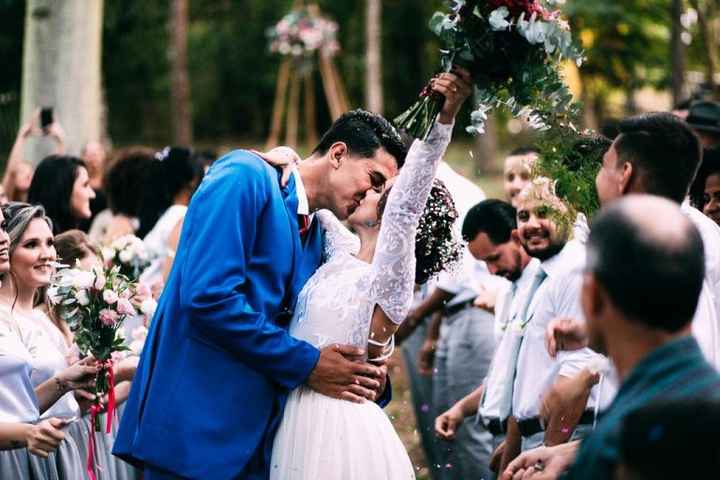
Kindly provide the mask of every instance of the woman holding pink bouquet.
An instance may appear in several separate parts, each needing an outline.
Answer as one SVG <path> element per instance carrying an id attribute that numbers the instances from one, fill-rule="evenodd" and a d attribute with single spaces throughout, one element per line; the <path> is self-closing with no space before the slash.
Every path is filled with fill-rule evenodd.
<path id="1" fill-rule="evenodd" d="M 49 283 L 55 257 L 51 224 L 42 207 L 34 207 L 21 203 L 11 203 L 2 209 L 0 233 L 0 273 L 3 277 L 0 289 L 0 373 L 0 421 L 16 423 L 8 428 L 16 434 L 5 439 L 0 428 L 0 441 L 3 447 L 15 449 L 0 452 L 0 478 L 44 479 L 49 478 L 71 479 L 84 478 L 83 462 L 74 439 L 69 433 L 80 410 L 72 394 L 89 386 L 97 370 L 90 360 L 68 365 L 63 355 L 58 353 L 56 341 L 62 342 L 62 335 L 51 336 L 43 323 L 48 318 L 36 307 L 40 289 Z M 17 438 L 17 433 L 24 433 L 27 439 Z M 29 456 L 28 452 L 41 456 Z"/>

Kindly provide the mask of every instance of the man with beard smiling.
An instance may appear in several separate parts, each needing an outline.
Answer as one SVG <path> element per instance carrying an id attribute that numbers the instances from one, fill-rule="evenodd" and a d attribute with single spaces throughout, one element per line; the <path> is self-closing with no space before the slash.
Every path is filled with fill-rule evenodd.
<path id="1" fill-rule="evenodd" d="M 606 407 L 614 393 L 614 387 L 606 382 L 602 392 L 596 385 L 583 396 L 579 396 L 564 404 L 564 410 L 542 414 L 547 421 L 540 420 L 541 399 L 551 388 L 575 378 L 578 374 L 594 370 L 591 366 L 604 363 L 604 357 L 588 348 L 562 353 L 552 358 L 545 347 L 545 329 L 553 319 L 565 316 L 582 319 L 580 292 L 585 253 L 584 247 L 578 240 L 570 240 L 575 213 L 556 196 L 551 179 L 538 177 L 520 193 L 517 218 L 520 241 L 529 255 L 538 259 L 541 263 L 530 290 L 523 312 L 509 328 L 521 337 L 514 380 L 512 399 L 512 411 L 522 438 L 522 450 L 533 448 L 543 443 L 555 445 L 586 434 L 595 419 L 594 409 Z M 594 385 L 598 381 L 597 371 L 587 377 L 588 385 Z M 513 458 L 513 452 L 507 452 L 505 460 Z"/>

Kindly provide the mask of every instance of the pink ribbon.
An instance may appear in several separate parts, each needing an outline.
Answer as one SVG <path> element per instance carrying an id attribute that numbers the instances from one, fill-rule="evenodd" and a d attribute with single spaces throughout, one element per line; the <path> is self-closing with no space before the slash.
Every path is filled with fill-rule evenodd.
<path id="1" fill-rule="evenodd" d="M 97 415 L 101 412 L 102 408 L 99 404 L 95 404 L 90 407 L 90 410 L 89 441 L 86 467 L 89 480 L 96 480 L 95 469 L 95 452 L 96 448 L 95 433 L 95 427 Z"/>
<path id="2" fill-rule="evenodd" d="M 112 360 L 108 360 L 102 363 L 102 368 L 106 369 L 108 376 L 108 401 L 107 410 L 106 429 L 106 433 L 111 433 L 112 423 L 116 408 L 116 401 L 114 388 L 115 386 L 115 381 L 114 377 L 113 364 Z"/>

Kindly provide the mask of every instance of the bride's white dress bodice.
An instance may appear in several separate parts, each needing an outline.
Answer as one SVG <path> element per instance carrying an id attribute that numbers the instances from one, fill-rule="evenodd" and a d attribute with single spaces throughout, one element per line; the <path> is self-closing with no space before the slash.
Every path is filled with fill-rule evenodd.
<path id="1" fill-rule="evenodd" d="M 290 334 L 319 348 L 335 343 L 367 347 L 373 310 L 377 304 L 394 323 L 401 324 L 411 307 L 415 275 L 415 232 L 429 195 L 436 169 L 451 136 L 452 125 L 436 124 L 427 140 L 415 142 L 408 153 L 406 163 L 391 190 L 384 213 L 372 263 L 363 262 L 354 256 L 359 249 L 359 240 L 330 211 L 320 211 L 316 214 L 325 232 L 324 255 L 326 261 L 307 282 L 299 295 L 296 309 L 290 327 Z"/>

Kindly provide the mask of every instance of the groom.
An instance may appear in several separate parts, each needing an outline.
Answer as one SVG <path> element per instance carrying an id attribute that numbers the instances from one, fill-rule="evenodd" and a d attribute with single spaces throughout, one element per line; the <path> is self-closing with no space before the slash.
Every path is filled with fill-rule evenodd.
<path id="1" fill-rule="evenodd" d="M 407 153 L 395 129 L 383 117 L 357 109 L 340 117 L 324 135 L 316 149 L 291 178 L 286 187 L 281 187 L 280 173 L 257 156 L 243 149 L 229 153 L 214 164 L 197 190 L 188 209 L 174 265 L 154 317 L 119 430 L 113 453 L 145 470 L 145 480 L 162 478 L 225 479 L 267 479 L 273 440 L 289 391 L 304 383 L 327 396 L 354 401 L 374 400 L 385 379 L 382 369 L 356 360 L 363 353 L 355 347 L 335 345 L 320 350 L 287 334 L 287 322 L 301 288 L 322 262 L 322 228 L 308 216 L 317 209 L 329 209 L 342 220 L 353 212 L 369 190 L 382 188 L 386 180 L 396 174 Z"/>

